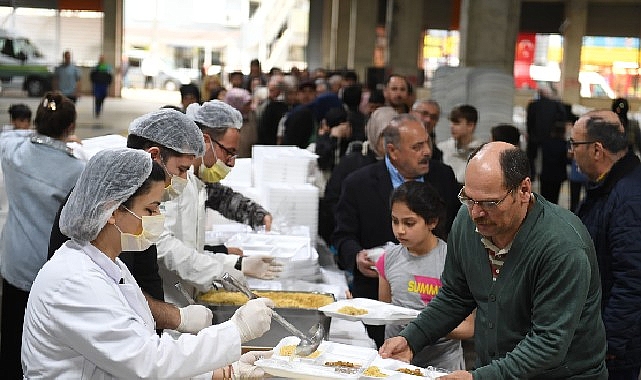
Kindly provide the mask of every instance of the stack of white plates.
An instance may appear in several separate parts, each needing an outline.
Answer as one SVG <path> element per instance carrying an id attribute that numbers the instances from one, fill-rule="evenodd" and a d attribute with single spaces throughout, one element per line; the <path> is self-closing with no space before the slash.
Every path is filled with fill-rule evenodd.
<path id="1" fill-rule="evenodd" d="M 248 257 L 255 256 L 273 257 L 277 261 L 283 265 L 279 280 L 292 279 L 300 279 L 308 281 L 316 281 L 322 278 L 318 261 L 318 252 L 311 246 L 309 237 L 301 236 L 281 235 L 274 233 L 265 234 L 249 233 L 239 233 L 230 238 L 225 244 L 229 246 L 239 247 L 243 250 L 243 254 Z"/>
<path id="2" fill-rule="evenodd" d="M 270 183 L 263 186 L 263 198 L 265 202 L 264 206 L 269 210 L 273 217 L 273 229 L 289 226 L 303 225 L 308 227 L 313 242 L 315 242 L 315 238 L 318 225 L 318 209 L 319 189 L 313 185 L 305 184 L 295 185 L 284 183 Z"/>
<path id="3" fill-rule="evenodd" d="M 255 187 L 260 187 L 268 183 L 304 184 L 309 182 L 314 172 L 317 156 L 309 151 L 289 146 L 265 146 L 255 145 L 252 149 L 253 177 L 253 183 Z"/>

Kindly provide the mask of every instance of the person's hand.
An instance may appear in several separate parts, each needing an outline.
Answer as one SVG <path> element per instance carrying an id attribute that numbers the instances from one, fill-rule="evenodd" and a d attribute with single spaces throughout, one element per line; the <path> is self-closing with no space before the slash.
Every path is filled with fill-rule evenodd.
<path id="1" fill-rule="evenodd" d="M 269 330 L 271 323 L 271 317 L 273 313 L 272 307 L 274 307 L 274 303 L 270 299 L 264 298 L 257 298 L 248 301 L 245 305 L 240 307 L 233 315 L 230 320 L 235 324 L 240 334 L 242 344 L 243 343 L 261 336 L 267 331 Z"/>
<path id="2" fill-rule="evenodd" d="M 197 333 L 201 330 L 212 325 L 213 313 L 209 308 L 201 305 L 191 305 L 179 309 L 180 315 L 180 323 L 177 328 L 177 331 L 185 333 Z"/>
<path id="3" fill-rule="evenodd" d="M 356 257 L 356 262 L 357 268 L 364 276 L 369 277 L 374 277 L 372 278 L 378 277 L 378 273 L 371 268 L 375 267 L 375 263 L 369 258 L 367 254 L 367 250 L 361 250 Z"/>
<path id="4" fill-rule="evenodd" d="M 265 232 L 269 232 L 271 231 L 272 221 L 272 215 L 270 214 L 266 214 L 263 219 L 263 223 L 264 229 Z"/>
<path id="5" fill-rule="evenodd" d="M 439 377 L 436 379 L 460 380 L 468 380 L 473 379 L 473 375 L 469 372 L 464 370 L 458 370 L 444 376 Z"/>
<path id="6" fill-rule="evenodd" d="M 244 380 L 247 379 L 263 379 L 265 374 L 262 368 L 257 367 L 254 365 L 257 360 L 265 358 L 269 358 L 273 355 L 273 351 L 249 351 L 241 356 L 240 359 L 232 364 L 233 372 L 235 378 Z"/>
<path id="7" fill-rule="evenodd" d="M 243 256 L 243 252 L 241 248 L 235 247 L 227 247 L 227 253 L 230 254 L 239 256 Z"/>
<path id="8" fill-rule="evenodd" d="M 408 344 L 407 340 L 404 337 L 398 336 L 397 337 L 393 337 L 386 340 L 379 350 L 380 356 L 384 359 L 391 358 L 403 361 L 409 363 L 413 357 L 413 353 L 411 349 Z"/>
<path id="9" fill-rule="evenodd" d="M 282 270 L 282 264 L 277 262 L 271 257 L 243 257 L 242 266 L 241 270 L 244 275 L 267 280 L 277 278 Z"/>

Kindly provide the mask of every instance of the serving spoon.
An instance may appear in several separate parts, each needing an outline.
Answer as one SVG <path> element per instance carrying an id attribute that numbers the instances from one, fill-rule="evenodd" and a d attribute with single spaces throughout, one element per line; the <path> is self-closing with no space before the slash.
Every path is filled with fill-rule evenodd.
<path id="1" fill-rule="evenodd" d="M 277 322 L 290 333 L 300 338 L 300 342 L 295 349 L 295 355 L 302 356 L 307 356 L 315 352 L 322 341 L 324 330 L 320 322 L 312 327 L 309 331 L 310 336 L 306 335 L 275 311 L 272 314 L 272 319 Z M 235 288 L 244 294 L 250 299 L 260 298 L 244 285 L 227 273 L 222 276 L 222 281 Z"/>

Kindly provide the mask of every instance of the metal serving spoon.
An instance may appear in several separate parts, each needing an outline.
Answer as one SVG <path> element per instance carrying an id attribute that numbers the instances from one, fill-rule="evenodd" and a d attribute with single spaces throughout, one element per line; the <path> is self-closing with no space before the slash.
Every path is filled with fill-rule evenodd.
<path id="1" fill-rule="evenodd" d="M 309 337 L 303 333 L 279 314 L 275 310 L 272 315 L 272 319 L 279 323 L 282 326 L 290 333 L 302 339 L 296 347 L 295 354 L 299 356 L 306 356 L 316 351 L 322 340 L 324 334 L 323 327 L 320 322 L 312 327 L 309 331 L 310 335 Z M 222 280 L 231 286 L 237 289 L 244 294 L 250 299 L 260 298 L 228 273 L 224 273 Z"/>

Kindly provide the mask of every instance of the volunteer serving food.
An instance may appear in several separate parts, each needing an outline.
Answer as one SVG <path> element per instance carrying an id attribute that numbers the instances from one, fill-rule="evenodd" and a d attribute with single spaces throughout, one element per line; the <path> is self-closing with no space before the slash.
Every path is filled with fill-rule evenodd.
<path id="1" fill-rule="evenodd" d="M 70 238 L 42 268 L 33 283 L 25 315 L 22 344 L 22 365 L 26 378 L 173 378 L 189 378 L 226 366 L 240 358 L 242 343 L 260 336 L 269 329 L 273 304 L 265 298 L 252 300 L 236 311 L 229 321 L 203 329 L 197 335 L 183 334 L 176 339 L 166 335 L 161 338 L 154 331 L 155 325 L 147 303 L 135 280 L 118 256 L 122 250 L 144 250 L 156 241 L 163 229 L 163 219 L 159 207 L 164 188 L 165 172 L 159 164 L 153 162 L 148 152 L 123 148 L 97 153 L 87 164 L 61 213 L 60 230 Z"/>

